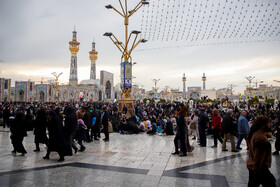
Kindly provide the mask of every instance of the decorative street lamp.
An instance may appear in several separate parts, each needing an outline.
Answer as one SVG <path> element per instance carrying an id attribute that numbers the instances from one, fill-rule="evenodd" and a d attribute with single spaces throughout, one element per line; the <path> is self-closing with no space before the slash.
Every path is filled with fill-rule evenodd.
<path id="1" fill-rule="evenodd" d="M 251 87 L 252 80 L 256 77 L 248 76 L 250 77 L 245 77 L 245 79 L 247 79 L 249 83 L 248 92 L 249 90 L 249 99 L 251 99 L 252 91 L 252 85 Z"/>
<path id="2" fill-rule="evenodd" d="M 54 98 L 56 104 L 60 103 L 59 102 L 59 98 L 61 94 L 61 89 L 58 88 L 58 79 L 63 73 L 62 72 L 57 75 L 57 74 L 58 73 L 54 72 L 51 74 L 54 75 L 55 79 L 56 77 L 55 82 L 54 96 L 55 100 Z"/>
<path id="3" fill-rule="evenodd" d="M 141 43 L 144 43 L 148 41 L 144 39 L 140 39 L 137 41 L 138 36 L 141 32 L 142 31 L 133 30 L 128 36 L 128 31 L 129 19 L 132 15 L 144 5 L 148 5 L 150 3 L 145 0 L 142 0 L 138 3 L 134 9 L 129 11 L 127 7 L 127 0 L 125 0 L 125 3 L 123 7 L 123 3 L 119 0 L 120 5 L 121 7 L 121 11 L 119 11 L 111 5 L 104 6 L 108 9 L 112 9 L 114 10 L 124 18 L 125 32 L 125 41 L 124 43 L 118 40 L 114 34 L 110 32 L 107 32 L 103 35 L 109 37 L 112 41 L 120 51 L 122 53 L 121 62 L 121 87 L 122 93 L 120 98 L 119 99 L 119 108 L 121 111 L 125 105 L 129 110 L 134 108 L 134 101 L 131 95 L 132 83 L 132 59 L 131 54 L 134 49 Z M 129 48 L 129 43 L 132 36 L 132 35 L 136 35 L 135 36 L 134 40 L 131 46 Z"/>
<path id="4" fill-rule="evenodd" d="M 157 87 L 157 83 L 161 80 L 159 79 L 152 79 L 153 83 L 154 81 L 155 87 L 153 87 L 153 89 L 155 93 L 156 94 L 155 99 L 158 99 L 158 93 L 157 93 L 159 88 Z"/>

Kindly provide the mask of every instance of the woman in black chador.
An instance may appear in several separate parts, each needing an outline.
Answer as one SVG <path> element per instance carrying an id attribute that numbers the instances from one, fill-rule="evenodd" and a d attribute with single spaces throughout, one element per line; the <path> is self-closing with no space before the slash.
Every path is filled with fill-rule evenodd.
<path id="1" fill-rule="evenodd" d="M 75 144 L 73 139 L 77 129 L 78 125 L 77 120 L 77 116 L 75 112 L 74 108 L 69 106 L 65 110 L 65 124 L 64 128 L 65 138 L 66 149 L 64 155 L 67 156 L 71 156 L 72 154 L 72 147 L 75 151 L 75 154 L 78 150 L 78 149 Z"/>
<path id="2" fill-rule="evenodd" d="M 22 143 L 25 136 L 27 136 L 24 120 L 24 114 L 22 110 L 20 110 L 16 113 L 15 120 L 11 123 L 10 128 L 11 134 L 10 138 L 11 138 L 14 149 L 12 152 L 14 154 L 19 153 L 23 156 L 27 153 Z"/>
<path id="3" fill-rule="evenodd" d="M 44 106 L 42 106 L 40 110 L 37 112 L 37 116 L 36 116 L 34 132 L 35 137 L 35 141 L 36 149 L 33 151 L 36 152 L 40 151 L 39 143 L 47 144 L 45 145 L 48 146 L 48 139 L 46 133 L 46 128 L 47 118 L 46 107 Z"/>
<path id="4" fill-rule="evenodd" d="M 64 161 L 64 156 L 63 152 L 64 146 L 64 141 L 63 126 L 61 118 L 53 111 L 50 111 L 48 116 L 47 129 L 48 127 L 49 137 L 49 142 L 46 156 L 42 158 L 47 159 L 49 159 L 50 152 L 53 151 L 58 152 L 60 159 L 57 161 Z"/>

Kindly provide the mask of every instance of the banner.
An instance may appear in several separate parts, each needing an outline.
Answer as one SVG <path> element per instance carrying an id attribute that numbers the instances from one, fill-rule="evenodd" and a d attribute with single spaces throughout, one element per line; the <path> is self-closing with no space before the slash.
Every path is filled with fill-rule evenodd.
<path id="1" fill-rule="evenodd" d="M 85 98 L 85 92 L 84 91 L 80 91 L 79 97 L 81 98 L 79 99 L 84 98 Z"/>
<path id="2" fill-rule="evenodd" d="M 59 90 L 55 90 L 55 96 L 54 94 L 55 98 L 59 98 L 60 92 Z"/>
<path id="3" fill-rule="evenodd" d="M 132 64 L 128 62 L 122 62 L 121 65 L 121 86 L 122 90 L 124 88 L 132 88 Z"/>

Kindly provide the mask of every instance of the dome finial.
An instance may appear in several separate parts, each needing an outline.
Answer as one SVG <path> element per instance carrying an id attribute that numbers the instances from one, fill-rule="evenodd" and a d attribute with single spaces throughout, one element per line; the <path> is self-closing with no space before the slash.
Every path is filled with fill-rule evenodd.
<path id="1" fill-rule="evenodd" d="M 93 40 L 92 44 L 95 44 L 95 40 L 93 35 Z"/>
<path id="2" fill-rule="evenodd" d="M 73 33 L 76 33 L 76 27 L 74 23 L 74 28 Z"/>

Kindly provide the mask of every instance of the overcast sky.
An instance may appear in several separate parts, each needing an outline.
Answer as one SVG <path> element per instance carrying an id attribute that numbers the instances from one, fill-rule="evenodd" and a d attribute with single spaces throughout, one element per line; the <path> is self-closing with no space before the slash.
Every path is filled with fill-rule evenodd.
<path id="1" fill-rule="evenodd" d="M 142 37 L 146 37 L 149 41 L 143 44 L 132 53 L 133 61 L 138 63 L 133 67 L 134 82 L 144 84 L 146 89 L 150 90 L 153 85 L 152 78 L 160 79 L 158 86 L 162 89 L 166 86 L 182 89 L 182 75 L 186 72 L 187 86 L 202 86 L 201 78 L 204 71 L 207 78 L 206 87 L 219 89 L 232 84 L 237 84 L 236 92 L 239 92 L 245 88 L 247 82 L 244 77 L 249 76 L 255 76 L 258 81 L 263 81 L 268 84 L 278 85 L 272 80 L 280 80 L 280 38 L 279 34 L 280 10 L 280 4 L 275 0 L 261 2 L 255 0 L 245 4 L 245 0 L 235 6 L 233 1 L 223 4 L 215 0 L 203 1 L 191 4 L 189 0 L 151 0 L 149 6 L 142 7 L 130 20 L 130 30 L 143 30 Z M 78 56 L 78 77 L 79 81 L 90 78 L 90 62 L 88 53 L 91 49 L 91 43 L 94 37 L 96 48 L 99 53 L 97 63 L 97 79 L 102 69 L 114 73 L 116 85 L 120 80 L 120 59 L 121 55 L 110 39 L 103 36 L 104 32 L 113 32 L 122 42 L 124 38 L 124 32 L 123 19 L 112 10 L 105 9 L 104 5 L 111 4 L 120 10 L 118 0 L 50 0 L 46 1 L 38 0 L 0 0 L 0 77 L 11 78 L 13 83 L 17 80 L 27 80 L 40 81 L 43 76 L 45 80 L 52 79 L 51 72 L 64 72 L 60 80 L 64 83 L 68 82 L 69 76 L 71 55 L 68 42 L 72 39 L 72 32 L 75 23 L 80 49 Z M 238 25 L 235 32 L 245 32 L 244 36 L 232 38 L 227 37 L 203 39 L 203 33 L 211 36 L 211 30 L 217 30 L 222 36 L 227 34 L 228 28 L 233 29 L 234 25 Z M 248 11 L 253 13 L 245 14 L 239 19 L 230 15 L 240 15 L 239 11 L 246 11 L 241 7 L 248 7 Z M 137 4 L 138 0 L 129 0 L 128 6 L 132 8 Z M 249 23 L 252 25 L 246 26 L 239 27 L 241 23 Z M 271 32 L 265 35 L 265 31 Z M 190 37 L 186 38 L 187 33 Z"/>

